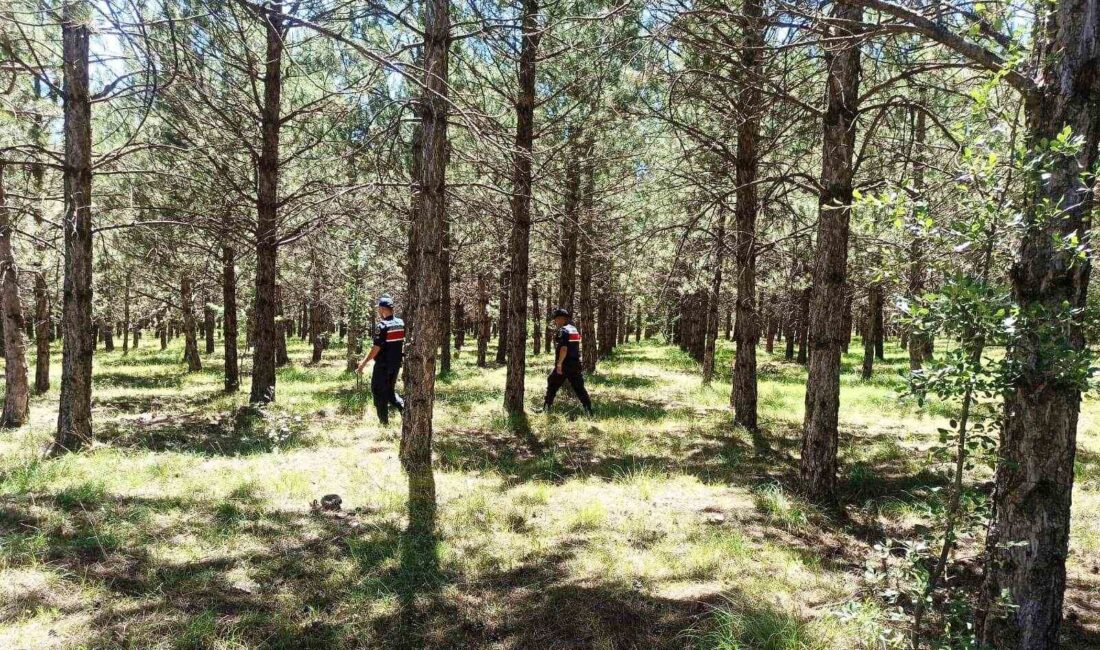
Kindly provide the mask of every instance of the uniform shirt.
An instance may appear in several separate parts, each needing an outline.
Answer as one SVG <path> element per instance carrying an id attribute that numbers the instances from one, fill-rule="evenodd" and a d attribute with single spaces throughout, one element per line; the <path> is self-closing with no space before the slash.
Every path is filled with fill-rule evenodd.
<path id="1" fill-rule="evenodd" d="M 373 344 L 382 348 L 376 358 L 376 363 L 391 366 L 398 366 L 402 363 L 403 346 L 405 335 L 405 326 L 403 320 L 395 316 L 382 320 L 376 325 L 373 338 Z"/>
<path id="2" fill-rule="evenodd" d="M 567 347 L 567 352 L 565 358 L 565 362 L 579 362 L 581 359 L 580 347 L 581 339 L 581 335 L 577 328 L 570 322 L 560 328 L 556 337 L 556 350 L 560 352 L 561 347 Z"/>

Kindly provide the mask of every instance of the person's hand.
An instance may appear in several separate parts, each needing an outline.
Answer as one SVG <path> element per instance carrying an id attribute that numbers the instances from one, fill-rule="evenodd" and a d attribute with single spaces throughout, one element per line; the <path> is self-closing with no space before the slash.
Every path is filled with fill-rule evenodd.
<path id="1" fill-rule="evenodd" d="M 366 366 L 366 362 L 362 362 L 357 366 L 356 371 L 359 374 L 363 374 L 365 366 Z"/>
<path id="2" fill-rule="evenodd" d="M 563 372 L 563 368 L 561 364 L 557 364 L 556 366 L 555 364 L 555 373 L 560 375 L 564 374 Z"/>

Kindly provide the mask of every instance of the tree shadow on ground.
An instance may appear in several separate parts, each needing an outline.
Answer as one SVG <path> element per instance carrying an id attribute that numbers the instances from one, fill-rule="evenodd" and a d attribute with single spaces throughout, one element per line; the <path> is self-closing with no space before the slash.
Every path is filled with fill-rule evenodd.
<path id="1" fill-rule="evenodd" d="M 587 540 L 576 536 L 506 569 L 492 569 L 471 580 L 441 565 L 433 499 L 411 508 L 405 530 L 391 513 L 363 510 L 335 513 L 267 509 L 245 492 L 226 500 L 124 497 L 88 487 L 67 492 L 6 497 L 0 500 L 0 533 L 22 552 L 6 552 L 8 566 L 56 569 L 60 576 L 44 590 L 27 591 L 3 607 L 5 621 L 15 622 L 35 616 L 41 603 L 56 603 L 65 589 L 75 593 L 56 614 L 87 618 L 81 638 L 67 640 L 91 648 L 150 647 L 170 638 L 177 647 L 212 647 L 227 643 L 274 648 L 448 648 L 493 646 L 533 648 L 683 648 L 687 629 L 704 630 L 712 607 L 720 602 L 747 611 L 787 617 L 736 593 L 663 598 L 638 586 L 593 580 L 577 583 L 570 573 L 570 565 Z M 200 539 L 205 553 L 174 554 L 170 547 L 148 543 L 153 533 L 160 539 Z"/>
<path id="2" fill-rule="evenodd" d="M 160 415 L 148 414 L 134 418 L 116 418 L 98 426 L 97 440 L 117 447 L 141 449 L 159 452 L 168 451 L 198 454 L 206 456 L 243 456 L 270 452 L 277 448 L 282 449 L 306 446 L 308 442 L 304 421 L 299 418 L 265 413 L 247 405 L 229 413 L 215 416 L 192 414 Z"/>

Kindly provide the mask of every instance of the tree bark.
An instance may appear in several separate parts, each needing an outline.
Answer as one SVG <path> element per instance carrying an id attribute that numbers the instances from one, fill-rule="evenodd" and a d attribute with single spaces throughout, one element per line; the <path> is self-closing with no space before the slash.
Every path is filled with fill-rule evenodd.
<path id="1" fill-rule="evenodd" d="M 488 312 L 489 305 L 488 282 L 483 274 L 479 274 L 477 280 L 478 311 L 477 330 L 477 366 L 481 368 L 487 367 L 487 351 L 490 338 L 490 320 Z"/>
<path id="2" fill-rule="evenodd" d="M 215 312 L 211 305 L 209 300 L 203 300 L 203 327 L 205 342 L 205 354 L 211 354 L 215 351 L 216 343 L 216 331 Z"/>
<path id="3" fill-rule="evenodd" d="M 451 348 L 452 330 L 452 318 L 450 309 L 451 301 L 451 269 L 452 259 L 450 225 L 449 220 L 444 223 L 441 258 L 442 265 L 441 272 L 441 308 L 440 313 L 441 321 L 440 325 L 441 333 L 440 345 L 441 351 L 441 373 L 446 374 L 451 372 L 452 364 L 452 352 Z"/>
<path id="4" fill-rule="evenodd" d="M 35 278 L 35 337 L 36 351 L 35 394 L 42 394 L 48 391 L 50 387 L 50 343 L 52 326 L 49 291 L 44 271 L 39 271 Z"/>
<path id="5" fill-rule="evenodd" d="M 539 8 L 538 0 L 522 0 L 521 42 L 518 72 L 518 92 L 515 106 L 517 123 L 515 139 L 511 204 L 512 224 L 510 248 L 511 253 L 508 334 L 507 340 L 508 350 L 504 405 L 506 411 L 513 414 L 523 412 L 525 389 L 530 230 L 531 226 L 532 159 L 534 136 L 534 115 L 536 72 L 536 59 L 539 40 L 538 14 Z"/>
<path id="6" fill-rule="evenodd" d="M 4 373 L 6 390 L 2 414 L 0 414 L 0 427 L 11 428 L 19 427 L 26 422 L 29 411 L 29 399 L 28 370 L 26 356 L 25 319 L 19 293 L 19 273 L 12 246 L 12 213 L 7 207 L 4 183 L 5 162 L 0 161 L 0 310 L 2 310 L 5 369 Z"/>
<path id="7" fill-rule="evenodd" d="M 495 357 L 495 363 L 502 366 L 506 362 L 508 347 L 507 341 L 509 332 L 508 322 L 510 313 L 509 301 L 510 289 L 509 270 L 505 264 L 499 275 L 499 304 L 497 328 L 498 342 Z"/>
<path id="8" fill-rule="evenodd" d="M 561 228 L 561 256 L 557 300 L 558 306 L 573 313 L 575 304 L 578 244 L 580 223 L 578 217 L 580 202 L 581 167 L 580 159 L 583 155 L 581 144 L 582 134 L 581 129 L 572 129 L 569 134 L 569 154 L 572 159 L 566 171 L 566 196 Z"/>
<path id="9" fill-rule="evenodd" d="M 1024 215 L 1025 227 L 1010 274 L 1013 297 L 1020 309 L 1016 343 L 1007 353 L 1014 362 L 1015 374 L 1005 400 L 1005 415 L 993 497 L 994 513 L 987 539 L 985 574 L 977 616 L 978 639 L 992 647 L 1032 649 L 1057 647 L 1062 613 L 1069 537 L 1077 429 L 1083 376 L 1073 376 L 1069 359 L 1087 349 L 1079 311 L 1085 307 L 1091 260 L 1076 258 L 1076 248 L 1062 244 L 1076 234 L 1087 244 L 1095 202 L 1090 171 L 1096 169 L 1100 131 L 1100 75 L 1096 73 L 1100 49 L 1100 2 L 1096 0 L 1060 0 L 1053 8 L 1047 33 L 1053 41 L 1036 48 L 1041 54 L 1038 89 L 1025 105 L 1028 151 L 1047 162 L 1031 169 Z M 1066 127 L 1084 142 L 1078 150 L 1058 154 L 1046 147 Z M 996 603 L 1005 591 L 1014 608 L 1006 614 L 998 610 Z"/>
<path id="10" fill-rule="evenodd" d="M 719 302 L 722 282 L 725 246 L 726 214 L 724 204 L 719 204 L 716 209 L 718 214 L 715 229 L 715 239 L 713 249 L 713 267 L 706 321 L 706 335 L 702 373 L 702 385 L 709 385 L 713 379 L 715 367 L 715 353 L 716 343 L 719 326 Z"/>
<path id="11" fill-rule="evenodd" d="M 866 330 L 866 334 L 863 341 L 864 345 L 864 353 L 861 376 L 863 380 L 868 380 L 872 377 L 874 360 L 876 356 L 876 346 L 881 339 L 882 287 L 880 283 L 874 281 L 868 289 L 868 304 Z"/>
<path id="12" fill-rule="evenodd" d="M 441 261 L 443 232 L 446 219 L 446 201 L 445 192 L 447 159 L 448 83 L 448 49 L 450 41 L 449 3 L 445 0 L 427 0 L 424 4 L 424 87 L 421 102 L 422 163 L 419 184 L 419 210 L 410 228 L 410 244 L 416 276 L 408 279 L 408 301 L 413 310 L 416 325 L 407 338 L 404 376 L 406 392 L 402 423 L 402 436 L 399 455 L 404 468 L 410 477 L 430 475 L 431 467 L 436 352 L 440 337 Z M 410 481 L 409 515 L 434 507 L 434 491 L 414 488 L 424 483 Z"/>
<path id="13" fill-rule="evenodd" d="M 288 333 L 287 330 L 289 321 L 285 315 L 283 292 L 283 286 L 277 284 L 275 287 L 275 330 L 274 343 L 275 367 L 283 367 L 290 364 L 287 346 Z M 311 329 L 307 327 L 302 330 L 304 331 Z"/>
<path id="14" fill-rule="evenodd" d="M 315 272 L 311 294 L 310 319 L 310 338 L 312 346 L 311 364 L 320 364 L 329 335 L 327 319 L 327 307 L 323 304 L 320 274 Z"/>
<path id="15" fill-rule="evenodd" d="M 744 4 L 744 46 L 740 51 L 741 66 L 747 79 L 739 93 L 738 110 L 740 119 L 737 129 L 735 222 L 736 228 L 737 295 L 735 325 L 736 350 L 733 372 L 733 402 L 735 423 L 753 432 L 758 429 L 758 386 L 756 348 L 759 338 L 759 318 L 756 307 L 756 224 L 758 208 L 756 185 L 758 166 L 757 142 L 759 136 L 761 103 L 758 83 L 753 80 L 761 74 L 764 41 L 763 0 L 747 0 Z"/>
<path id="16" fill-rule="evenodd" d="M 197 326 L 194 314 L 192 280 L 189 273 L 185 273 L 182 278 L 180 295 L 183 326 L 185 342 L 184 358 L 188 367 L 188 372 L 196 372 L 201 371 L 201 358 L 199 353 L 197 337 Z"/>
<path id="17" fill-rule="evenodd" d="M 123 338 L 122 342 L 123 354 L 124 356 L 128 354 L 130 347 L 130 340 L 132 328 L 131 317 L 131 275 L 128 271 L 125 276 L 124 287 L 123 320 L 121 333 Z"/>
<path id="18" fill-rule="evenodd" d="M 919 207 L 913 207 L 910 226 L 912 237 L 909 247 L 909 259 L 908 298 L 911 305 L 917 305 L 925 289 L 925 280 L 924 241 L 923 226 L 917 222 L 923 219 L 925 211 Z M 927 136 L 926 116 L 924 111 L 918 110 L 915 115 L 914 134 L 914 143 L 913 189 L 916 206 L 920 206 L 924 197 L 925 181 L 925 156 Z M 911 370 L 920 370 L 923 364 L 925 347 L 924 335 L 919 332 L 911 331 L 908 342 L 909 366 Z"/>
<path id="19" fill-rule="evenodd" d="M 589 136 L 583 149 L 585 155 L 582 164 L 582 177 L 581 221 L 578 260 L 579 265 L 578 290 L 579 307 L 577 320 L 582 340 L 582 356 L 583 368 L 586 373 L 595 372 L 597 365 L 597 345 L 595 323 L 595 308 L 592 292 L 592 274 L 593 220 L 594 166 L 591 156 L 593 147 Z"/>
<path id="20" fill-rule="evenodd" d="M 844 335 L 843 311 L 847 269 L 849 227 L 852 198 L 853 158 L 860 74 L 860 46 L 852 37 L 864 14 L 861 7 L 842 0 L 834 5 L 831 14 L 837 22 L 830 31 L 835 42 L 825 49 L 827 76 L 826 110 L 823 117 L 822 188 L 819 198 L 819 218 L 810 320 L 808 372 L 800 469 L 803 491 L 813 499 L 829 502 L 836 500 L 837 447 L 841 351 Z"/>
<path id="21" fill-rule="evenodd" d="M 235 260 L 235 250 L 229 246 L 223 246 L 222 251 L 223 332 L 224 362 L 223 366 L 224 382 L 224 388 L 226 392 L 238 392 L 240 384 L 240 376 L 237 345 L 238 341 Z"/>
<path id="22" fill-rule="evenodd" d="M 91 402 L 91 381 L 94 346 L 92 315 L 92 251 L 91 204 L 92 177 L 91 106 L 89 92 L 89 26 L 84 13 L 90 10 L 86 2 L 65 2 L 62 7 L 62 37 L 64 88 L 64 123 L 65 145 L 63 234 L 64 238 L 64 271 L 62 324 L 63 338 L 61 389 L 57 431 L 49 452 L 53 455 L 77 449 L 92 440 Z"/>
<path id="23" fill-rule="evenodd" d="M 543 334 L 540 330 L 539 324 L 542 320 L 539 314 L 540 302 L 537 282 L 533 282 L 531 286 L 532 296 L 531 295 L 532 318 L 533 327 L 532 328 L 532 339 L 533 353 L 538 356 L 541 352 L 541 345 Z"/>
<path id="24" fill-rule="evenodd" d="M 250 403 L 262 403 L 274 401 L 276 397 L 276 351 L 278 331 L 276 325 L 276 297 L 278 234 L 278 199 L 282 72 L 281 65 L 285 32 L 282 19 L 275 15 L 283 10 L 281 2 L 274 2 L 264 17 L 266 41 L 265 70 L 263 80 L 263 102 L 261 110 L 261 149 L 257 164 L 257 195 L 255 301 L 253 315 L 255 322 L 255 346 L 253 355 L 250 398 Z"/>

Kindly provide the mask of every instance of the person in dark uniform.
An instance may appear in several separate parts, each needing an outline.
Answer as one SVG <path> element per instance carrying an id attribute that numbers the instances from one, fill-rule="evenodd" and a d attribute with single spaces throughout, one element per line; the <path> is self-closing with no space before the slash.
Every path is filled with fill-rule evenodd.
<path id="1" fill-rule="evenodd" d="M 592 416 L 592 404 L 584 383 L 580 349 L 581 335 L 578 329 L 572 324 L 570 312 L 561 308 L 556 308 L 551 314 L 551 319 L 558 329 L 555 339 L 554 357 L 555 365 L 549 376 L 543 410 L 549 412 L 559 388 L 568 380 L 575 394 L 588 414 Z"/>
<path id="2" fill-rule="evenodd" d="M 374 403 L 379 419 L 383 425 L 388 424 L 388 406 L 393 405 L 400 413 L 403 408 L 403 400 L 396 392 L 395 387 L 402 363 L 405 334 L 405 323 L 394 314 L 394 301 L 390 296 L 384 294 L 378 301 L 377 310 L 380 319 L 374 330 L 373 345 L 366 356 L 357 367 L 357 372 L 361 373 L 370 361 L 375 361 L 371 379 L 371 389 Z"/>

